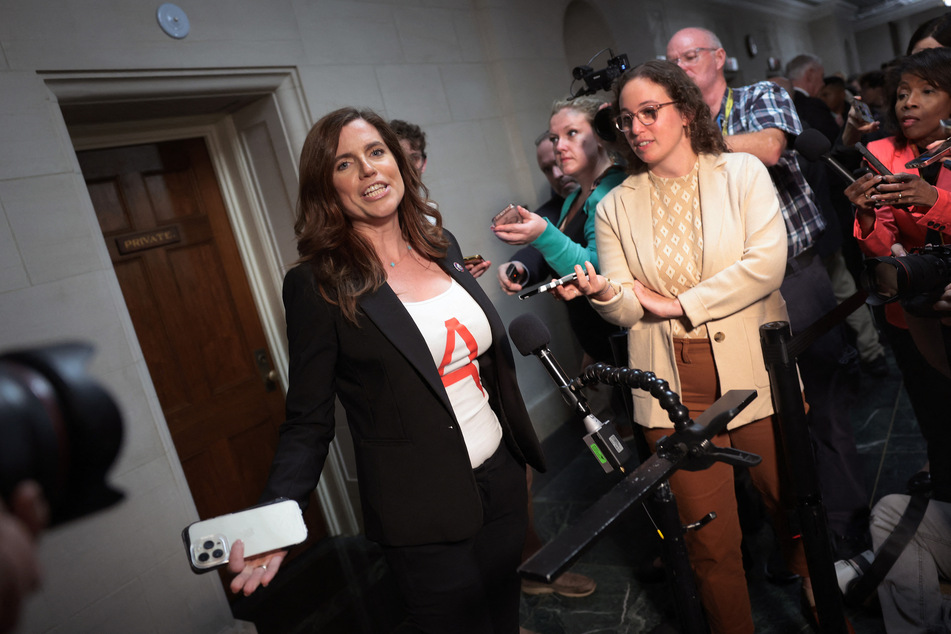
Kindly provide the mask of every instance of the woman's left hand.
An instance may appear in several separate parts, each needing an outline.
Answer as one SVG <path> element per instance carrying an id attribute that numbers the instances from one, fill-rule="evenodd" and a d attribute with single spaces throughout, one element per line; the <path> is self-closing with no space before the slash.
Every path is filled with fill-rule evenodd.
<path id="1" fill-rule="evenodd" d="M 652 290 L 643 285 L 640 281 L 636 280 L 633 283 L 633 290 L 635 295 L 642 306 L 646 310 L 661 318 L 678 318 L 684 315 L 683 307 L 678 298 L 667 298 Z"/>
<path id="2" fill-rule="evenodd" d="M 240 540 L 236 540 L 231 549 L 229 556 L 228 571 L 235 575 L 230 584 L 231 591 L 236 594 L 241 593 L 248 597 L 260 586 L 267 586 L 277 573 L 287 553 L 285 550 L 274 551 L 246 559 L 244 557 L 244 543 Z"/>
<path id="3" fill-rule="evenodd" d="M 871 195 L 870 200 L 891 206 L 902 205 L 912 205 L 930 207 L 937 203 L 938 196 L 936 188 L 926 182 L 919 176 L 902 173 L 884 177 L 882 182 L 875 187 L 876 192 Z"/>
<path id="4" fill-rule="evenodd" d="M 547 221 L 538 215 L 518 205 L 518 211 L 522 219 L 520 223 L 511 223 L 503 225 L 491 226 L 492 230 L 499 239 L 511 245 L 522 245 L 531 243 L 541 235 L 547 226 Z"/>

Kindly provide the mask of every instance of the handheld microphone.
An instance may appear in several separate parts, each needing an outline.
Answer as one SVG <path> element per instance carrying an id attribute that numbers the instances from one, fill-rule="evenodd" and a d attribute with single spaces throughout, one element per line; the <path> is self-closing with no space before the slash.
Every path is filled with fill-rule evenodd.
<path id="1" fill-rule="evenodd" d="M 831 156 L 831 143 L 822 133 L 815 129 L 811 128 L 803 131 L 797 138 L 794 144 L 796 150 L 806 158 L 811 161 L 823 160 L 850 184 L 856 180 L 848 169 Z"/>
<path id="2" fill-rule="evenodd" d="M 551 338 L 550 332 L 544 324 L 536 315 L 529 313 L 520 315 L 513 320 L 509 327 L 510 339 L 523 356 L 536 355 L 559 389 L 566 403 L 582 418 L 586 429 L 589 433 L 584 437 L 584 441 L 606 473 L 611 473 L 615 468 L 624 473 L 624 465 L 631 456 L 631 451 L 621 439 L 612 423 L 601 421 L 593 415 L 577 381 L 571 381 L 547 346 Z"/>

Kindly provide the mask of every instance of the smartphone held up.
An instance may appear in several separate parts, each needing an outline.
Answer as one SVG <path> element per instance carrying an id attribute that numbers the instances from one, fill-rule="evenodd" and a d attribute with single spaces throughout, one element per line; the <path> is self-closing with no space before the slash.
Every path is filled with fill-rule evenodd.
<path id="1" fill-rule="evenodd" d="M 498 226 L 508 224 L 516 224 L 522 222 L 517 205 L 513 204 L 510 204 L 492 218 L 492 226 Z"/>
<path id="2" fill-rule="evenodd" d="M 183 530 L 182 535 L 186 552 L 193 572 L 200 574 L 227 564 L 230 559 L 231 548 L 238 539 L 245 544 L 244 556 L 248 558 L 264 553 L 288 548 L 301 543 L 307 539 L 307 530 L 297 501 L 279 498 L 270 502 L 237 512 L 192 523 Z"/>
<path id="3" fill-rule="evenodd" d="M 859 117 L 864 123 L 872 123 L 876 120 L 869 106 L 859 98 L 853 98 L 852 105 Z"/>

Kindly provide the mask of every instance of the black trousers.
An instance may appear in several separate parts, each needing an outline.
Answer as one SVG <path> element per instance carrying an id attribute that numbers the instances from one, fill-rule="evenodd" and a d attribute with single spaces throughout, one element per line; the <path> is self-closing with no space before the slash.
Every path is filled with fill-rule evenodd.
<path id="1" fill-rule="evenodd" d="M 397 581 L 407 613 L 407 622 L 397 631 L 432 634 L 517 634 L 519 627 L 520 580 L 517 574 L 527 527 L 527 493 L 525 470 L 512 456 L 503 442 L 496 453 L 473 471 L 482 497 L 484 519 L 482 528 L 472 538 L 459 542 L 400 547 L 384 547 L 385 557 Z"/>

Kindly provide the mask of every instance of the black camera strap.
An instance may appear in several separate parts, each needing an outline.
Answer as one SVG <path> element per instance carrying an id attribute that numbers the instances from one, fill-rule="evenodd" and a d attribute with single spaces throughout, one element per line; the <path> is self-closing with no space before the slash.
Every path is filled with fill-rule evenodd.
<path id="1" fill-rule="evenodd" d="M 895 529 L 886 539 L 876 553 L 874 560 L 867 569 L 848 589 L 844 597 L 847 604 L 854 606 L 861 605 L 873 593 L 897 560 L 915 534 L 928 506 L 929 498 L 921 495 L 912 495 L 906 508 Z"/>

